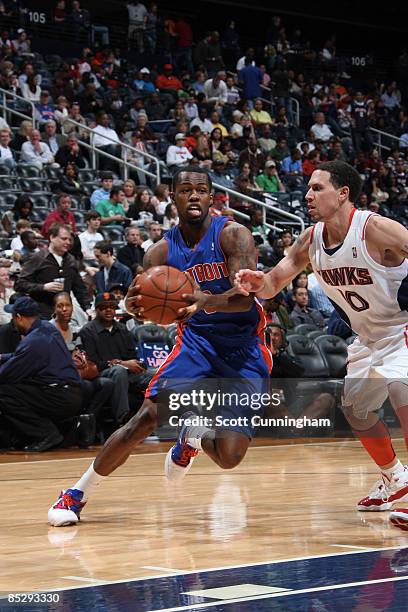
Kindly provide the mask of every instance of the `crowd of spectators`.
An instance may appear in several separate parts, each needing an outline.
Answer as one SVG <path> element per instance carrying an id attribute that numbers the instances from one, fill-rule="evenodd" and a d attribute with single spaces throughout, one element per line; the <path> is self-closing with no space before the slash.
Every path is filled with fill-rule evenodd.
<path id="1" fill-rule="evenodd" d="M 327 39 L 320 50 L 313 50 L 299 28 L 289 34 L 280 17 L 274 17 L 262 47 L 242 49 L 235 22 L 229 22 L 221 35 L 214 30 L 198 40 L 185 18 L 162 20 L 159 7 L 129 2 L 128 47 L 136 48 L 144 62 L 137 66 L 124 57 L 124 50 L 109 47 L 109 27 L 102 31 L 106 45 L 83 47 L 78 57 L 57 58 L 48 63 L 37 53 L 25 28 L 0 33 L 0 88 L 21 97 L 19 109 L 29 113 L 32 102 L 36 126 L 11 114 L 0 120 L 0 231 L 3 248 L 0 272 L 0 303 L 5 306 L 17 293 L 35 299 L 40 317 L 53 321 L 71 347 L 73 336 L 78 336 L 99 372 L 90 385 L 82 381 L 84 394 L 94 402 L 91 412 L 99 416 L 103 403 L 110 402 L 115 427 L 129 415 L 126 384 L 141 391 L 149 377 L 135 357 L 136 341 L 124 324 L 128 318 L 119 305 L 148 248 L 179 220 L 169 194 L 170 175 L 180 167 L 193 163 L 208 169 L 216 187 L 211 215 L 224 215 L 248 225 L 258 246 L 260 267 L 270 268 L 280 261 L 294 239 L 293 230 L 271 231 L 261 203 L 266 202 L 309 221 L 303 202 L 309 176 L 321 161 L 342 159 L 355 166 L 365 182 L 357 207 L 408 222 L 408 117 L 399 83 L 354 82 L 336 52 L 336 38 Z M 351 333 L 341 327 L 330 302 L 325 298 L 312 274 L 303 273 L 283 293 L 265 303 L 268 321 L 287 330 L 304 323 L 338 331 L 344 338 Z M 74 22 L 83 34 L 89 30 L 90 14 L 75 0 L 69 6 L 62 0 L 54 11 L 55 27 Z M 8 314 L 2 311 L 0 323 L 9 330 L 0 334 L 0 352 L 14 353 L 18 337 Z M 159 23 L 165 28 L 162 61 L 148 64 L 145 52 L 157 53 Z M 389 132 L 390 151 L 379 148 L 369 127 Z M 120 160 L 125 157 L 132 165 L 125 181 Z M 162 183 L 155 182 L 155 157 L 159 161 Z M 94 166 L 89 143 L 99 152 Z"/>

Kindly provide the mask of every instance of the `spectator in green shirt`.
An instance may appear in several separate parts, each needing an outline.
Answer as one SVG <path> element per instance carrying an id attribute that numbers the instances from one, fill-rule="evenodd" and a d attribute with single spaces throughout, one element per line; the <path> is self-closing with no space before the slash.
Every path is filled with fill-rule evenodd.
<path id="1" fill-rule="evenodd" d="M 286 190 L 280 179 L 277 171 L 276 164 L 273 160 L 268 160 L 265 164 L 264 172 L 257 176 L 255 180 L 257 185 L 261 188 L 264 193 L 283 192 Z"/>
<path id="2" fill-rule="evenodd" d="M 95 207 L 96 211 L 101 215 L 101 226 L 107 226 L 120 225 L 130 220 L 126 218 L 126 214 L 122 204 L 125 198 L 125 194 L 122 187 L 115 186 L 111 188 L 109 200 L 100 200 Z"/>

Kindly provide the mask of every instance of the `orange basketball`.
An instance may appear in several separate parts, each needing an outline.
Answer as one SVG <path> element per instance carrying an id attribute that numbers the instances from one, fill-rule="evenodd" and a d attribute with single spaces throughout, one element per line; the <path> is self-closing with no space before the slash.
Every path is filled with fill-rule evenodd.
<path id="1" fill-rule="evenodd" d="M 192 294 L 195 288 L 193 283 L 187 275 L 187 274 L 173 267 L 162 265 L 150 269 L 145 272 L 138 278 L 137 283 L 140 287 L 139 294 L 143 297 L 138 306 L 144 309 L 143 316 L 147 319 L 159 324 L 166 325 L 174 322 L 178 315 L 178 310 L 191 304 L 182 299 L 182 294 Z"/>

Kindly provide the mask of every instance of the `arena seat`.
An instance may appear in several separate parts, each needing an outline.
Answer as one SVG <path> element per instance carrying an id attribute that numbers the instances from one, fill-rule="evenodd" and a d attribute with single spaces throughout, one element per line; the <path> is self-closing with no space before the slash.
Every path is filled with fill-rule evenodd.
<path id="1" fill-rule="evenodd" d="M 325 335 L 325 333 L 324 331 L 320 329 L 316 329 L 305 334 L 304 335 L 313 340 L 315 340 L 323 335 Z"/>
<path id="2" fill-rule="evenodd" d="M 177 335 L 178 326 L 175 322 L 167 327 L 167 331 L 169 340 L 172 346 L 174 346 L 176 337 Z"/>
<path id="3" fill-rule="evenodd" d="M 330 376 L 337 378 L 344 378 L 346 373 L 347 351 L 347 344 L 343 339 L 333 335 L 325 334 L 315 339 L 315 342 L 326 361 L 329 367 Z"/>
<path id="4" fill-rule="evenodd" d="M 156 369 L 161 365 L 171 352 L 171 345 L 166 328 L 153 324 L 146 324 L 134 328 L 133 332 L 137 345 L 137 354 L 139 359 L 144 362 L 147 367 Z"/>
<path id="5" fill-rule="evenodd" d="M 325 358 L 314 341 L 307 337 L 300 334 L 295 334 L 288 337 L 290 351 L 301 363 L 304 369 L 304 374 L 302 375 L 306 378 L 326 378 L 330 376 L 329 366 Z"/>
<path id="6" fill-rule="evenodd" d="M 294 327 L 294 332 L 298 334 L 307 335 L 309 332 L 316 331 L 319 329 L 316 325 L 312 324 L 300 324 Z"/>

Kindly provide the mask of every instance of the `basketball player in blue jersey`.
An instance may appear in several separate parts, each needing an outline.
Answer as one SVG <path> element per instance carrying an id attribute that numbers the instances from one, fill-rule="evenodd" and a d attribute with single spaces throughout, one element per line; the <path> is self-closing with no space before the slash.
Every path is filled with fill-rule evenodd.
<path id="1" fill-rule="evenodd" d="M 394 504 L 408 500 L 408 470 L 396 456 L 387 427 L 380 419 L 377 412 L 388 395 L 399 419 L 408 449 L 408 230 L 397 222 L 367 211 L 357 211 L 354 206 L 361 189 L 361 180 L 356 170 L 344 162 L 336 161 L 321 164 L 312 174 L 306 196 L 310 216 L 316 224 L 304 231 L 283 260 L 267 274 L 244 269 L 238 273 L 235 282 L 241 293 L 246 296 L 254 294 L 261 298 L 272 298 L 310 263 L 322 288 L 345 321 L 359 335 L 348 351 L 348 365 L 343 394 L 343 410 L 353 430 L 380 470 L 380 479 L 371 492 L 356 505 L 359 511 L 381 511 L 391 509 Z M 395 509 L 390 515 L 391 523 L 408 530 L 408 510 Z"/>
<path id="2" fill-rule="evenodd" d="M 172 352 L 153 378 L 145 394 L 145 400 L 139 412 L 124 426 L 112 434 L 87 471 L 73 487 L 62 492 L 58 500 L 49 510 L 48 519 L 52 526 L 61 526 L 76 523 L 90 493 L 100 482 L 126 461 L 134 447 L 157 428 L 157 398 L 163 383 L 170 389 L 181 379 L 198 380 L 223 378 L 245 380 L 244 388 L 260 392 L 268 391 L 267 383 L 272 365 L 272 358 L 264 342 L 265 319 L 262 308 L 253 295 L 242 296 L 233 285 L 235 274 L 242 268 L 256 269 L 256 255 L 254 241 L 248 229 L 224 217 L 211 217 L 208 210 L 212 204 L 211 179 L 206 171 L 194 166 L 181 169 L 174 175 L 172 198 L 176 205 L 180 221 L 178 226 L 169 231 L 162 240 L 150 247 L 144 258 L 144 270 L 161 265 L 170 265 L 188 273 L 199 288 L 185 300 L 192 303 L 179 311 L 179 332 Z M 166 457 L 165 474 L 171 480 L 179 480 L 188 471 L 195 456 L 201 449 L 222 468 L 229 469 L 239 464 L 245 455 L 252 436 L 251 417 L 254 413 L 251 409 L 232 404 L 225 407 L 226 422 L 246 416 L 239 424 L 216 429 L 189 424 L 188 418 L 184 420 L 178 440 Z M 143 310 L 139 305 L 140 296 L 136 278 L 128 293 L 125 303 L 128 310 L 143 319 Z"/>

